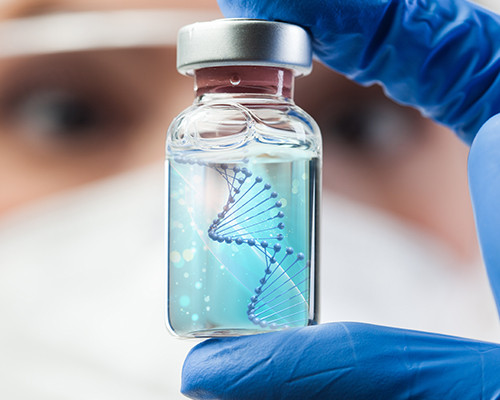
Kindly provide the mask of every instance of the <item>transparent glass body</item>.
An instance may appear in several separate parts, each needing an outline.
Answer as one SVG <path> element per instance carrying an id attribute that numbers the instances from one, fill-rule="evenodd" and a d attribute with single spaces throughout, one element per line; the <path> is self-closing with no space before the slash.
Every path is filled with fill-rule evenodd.
<path id="1" fill-rule="evenodd" d="M 184 337 L 205 337 L 241 335 L 315 324 L 317 319 L 318 209 L 321 181 L 321 140 L 318 127 L 311 117 L 293 103 L 293 74 L 289 70 L 271 67 L 236 66 L 201 69 L 195 72 L 196 98 L 193 105 L 178 116 L 171 125 L 167 135 L 166 156 L 167 256 L 168 261 L 167 302 L 168 326 L 174 334 Z"/>

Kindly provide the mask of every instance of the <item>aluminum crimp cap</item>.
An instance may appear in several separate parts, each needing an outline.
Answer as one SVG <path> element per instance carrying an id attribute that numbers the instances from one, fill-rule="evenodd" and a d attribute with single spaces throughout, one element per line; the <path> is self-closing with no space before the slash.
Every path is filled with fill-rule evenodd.
<path id="1" fill-rule="evenodd" d="M 287 23 L 253 19 L 237 19 L 220 19 L 208 22 L 196 23 L 182 27 L 178 33 L 177 52 L 177 68 L 180 73 L 191 76 L 196 69 L 219 66 L 244 65 L 272 66 L 290 69 L 294 71 L 295 75 L 306 75 L 310 73 L 312 65 L 312 54 L 311 41 L 307 32 L 299 26 Z"/>

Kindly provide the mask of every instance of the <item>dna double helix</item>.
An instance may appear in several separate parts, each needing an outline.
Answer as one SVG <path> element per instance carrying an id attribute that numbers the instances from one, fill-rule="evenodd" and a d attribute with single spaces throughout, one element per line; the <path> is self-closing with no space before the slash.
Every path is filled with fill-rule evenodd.
<path id="1" fill-rule="evenodd" d="M 296 253 L 292 247 L 285 247 L 281 244 L 286 241 L 283 219 L 285 215 L 277 192 L 273 191 L 271 185 L 260 176 L 253 176 L 253 172 L 245 167 L 223 164 L 206 164 L 215 169 L 226 182 L 228 190 L 228 197 L 223 207 L 208 229 L 208 235 L 211 240 L 224 244 L 233 244 L 252 247 L 264 256 L 265 264 L 262 277 L 255 288 L 247 309 L 248 319 L 254 324 L 263 328 L 276 329 L 291 326 L 297 323 L 304 323 L 308 316 L 309 280 L 309 263 L 302 252 Z"/>

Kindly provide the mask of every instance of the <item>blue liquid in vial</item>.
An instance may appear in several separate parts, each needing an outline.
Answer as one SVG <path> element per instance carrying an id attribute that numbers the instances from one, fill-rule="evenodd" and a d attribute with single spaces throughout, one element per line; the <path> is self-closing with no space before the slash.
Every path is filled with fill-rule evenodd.
<path id="1" fill-rule="evenodd" d="M 313 310 L 315 247 L 318 160 L 314 158 L 288 160 L 260 157 L 244 161 L 225 164 L 191 158 L 171 158 L 167 163 L 168 189 L 167 197 L 168 211 L 168 316 L 170 328 L 178 335 L 197 337 L 240 335 L 308 325 L 314 317 Z"/>

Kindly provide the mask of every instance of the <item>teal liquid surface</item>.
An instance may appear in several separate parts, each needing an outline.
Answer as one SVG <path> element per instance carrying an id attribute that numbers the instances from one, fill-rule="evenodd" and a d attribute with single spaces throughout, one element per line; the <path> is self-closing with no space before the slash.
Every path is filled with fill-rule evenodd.
<path id="1" fill-rule="evenodd" d="M 194 159 L 171 159 L 167 161 L 168 190 L 167 194 L 168 226 L 167 232 L 168 250 L 168 298 L 167 311 L 170 329 L 180 336 L 205 337 L 250 334 L 311 324 L 315 256 L 314 251 L 318 161 L 313 159 L 278 160 L 261 157 L 241 162 L 223 164 Z"/>

